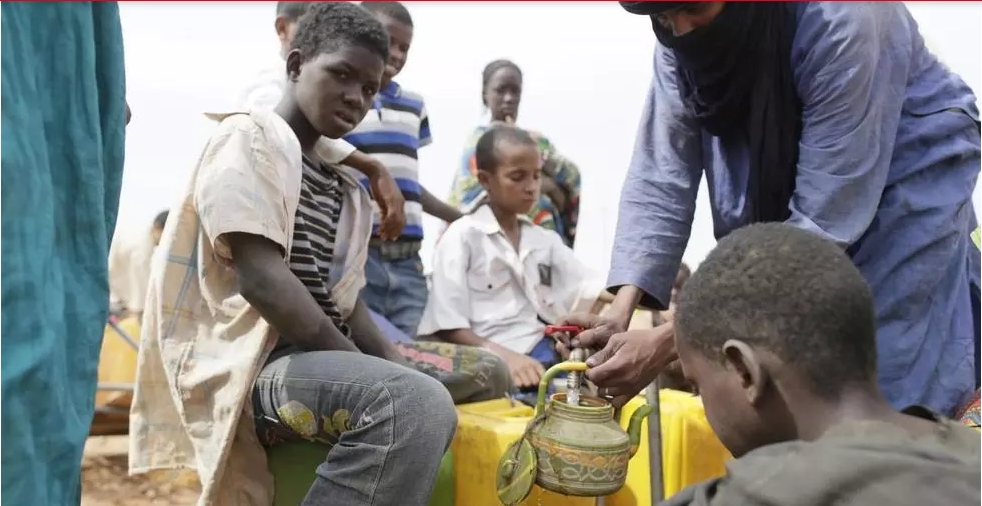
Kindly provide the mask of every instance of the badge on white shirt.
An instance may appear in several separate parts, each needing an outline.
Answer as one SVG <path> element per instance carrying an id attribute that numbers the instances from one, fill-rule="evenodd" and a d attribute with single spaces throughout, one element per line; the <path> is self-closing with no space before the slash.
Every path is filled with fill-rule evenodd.
<path id="1" fill-rule="evenodd" d="M 548 287 L 552 287 L 552 279 L 551 275 L 552 273 L 551 266 L 543 263 L 539 263 L 538 265 L 539 283 L 543 286 Z"/>

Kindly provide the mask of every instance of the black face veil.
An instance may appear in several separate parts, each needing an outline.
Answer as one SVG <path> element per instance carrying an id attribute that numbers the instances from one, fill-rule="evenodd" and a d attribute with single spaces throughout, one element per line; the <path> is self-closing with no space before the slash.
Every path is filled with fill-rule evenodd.
<path id="1" fill-rule="evenodd" d="M 801 106 L 798 98 L 791 66 L 791 51 L 797 23 L 794 2 L 727 2 L 717 17 L 707 24 L 677 36 L 658 21 L 658 15 L 691 3 L 687 2 L 619 2 L 626 11 L 651 17 L 653 30 L 661 45 L 672 51 L 677 62 L 676 75 L 681 100 L 686 109 L 708 133 L 720 137 L 740 136 L 748 143 L 750 168 L 747 192 L 753 222 L 784 221 L 790 216 L 789 204 L 794 191 L 801 126 Z"/>

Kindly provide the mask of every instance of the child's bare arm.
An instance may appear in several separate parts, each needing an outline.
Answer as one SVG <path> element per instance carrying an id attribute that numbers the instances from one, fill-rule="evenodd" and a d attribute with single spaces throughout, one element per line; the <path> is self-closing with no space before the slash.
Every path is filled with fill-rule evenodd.
<path id="1" fill-rule="evenodd" d="M 229 233 L 226 237 L 235 267 L 237 286 L 242 295 L 284 339 L 306 351 L 330 350 L 343 351 L 357 351 L 356 346 L 336 328 L 333 322 L 319 306 L 299 279 L 289 269 L 283 258 L 282 251 L 277 244 L 263 237 L 246 233 Z"/>
<path id="2" fill-rule="evenodd" d="M 342 160 L 342 163 L 356 169 L 370 179 L 388 175 L 388 171 L 383 164 L 373 157 L 355 149 L 349 156 Z"/>
<path id="3" fill-rule="evenodd" d="M 401 234 L 406 222 L 404 204 L 404 198 L 395 181 L 381 162 L 371 156 L 356 150 L 341 162 L 364 174 L 369 180 L 373 198 L 379 206 L 381 215 L 378 232 L 380 237 L 384 240 L 395 240 Z"/>
<path id="4" fill-rule="evenodd" d="M 484 338 L 480 337 L 469 328 L 460 328 L 458 329 L 440 330 L 435 333 L 436 337 L 453 344 L 478 347 L 482 347 L 488 342 Z"/>
<path id="5" fill-rule="evenodd" d="M 430 193 L 427 189 L 421 187 L 421 205 L 425 213 L 438 218 L 450 224 L 461 217 L 462 213 L 458 210 L 444 202 Z"/>
<path id="6" fill-rule="evenodd" d="M 513 383 L 519 387 L 531 387 L 536 385 L 545 372 L 543 366 L 533 358 L 510 350 L 481 337 L 468 328 L 437 331 L 436 336 L 446 341 L 456 344 L 479 347 L 490 351 L 504 360 L 511 374 Z"/>

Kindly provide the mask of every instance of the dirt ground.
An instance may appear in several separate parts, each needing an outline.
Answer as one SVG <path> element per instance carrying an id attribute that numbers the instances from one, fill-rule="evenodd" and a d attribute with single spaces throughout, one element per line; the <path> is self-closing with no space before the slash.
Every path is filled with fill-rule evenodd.
<path id="1" fill-rule="evenodd" d="M 90 438 L 87 443 L 82 465 L 82 497 L 81 506 L 193 506 L 196 502 L 200 488 L 193 474 L 185 472 L 169 472 L 131 477 L 127 475 L 126 441 L 124 436 L 108 438 Z"/>

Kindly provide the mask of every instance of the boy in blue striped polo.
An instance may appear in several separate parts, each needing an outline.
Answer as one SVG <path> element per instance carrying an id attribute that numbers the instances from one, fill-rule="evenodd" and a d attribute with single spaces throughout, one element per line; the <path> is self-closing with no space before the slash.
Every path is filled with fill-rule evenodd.
<path id="1" fill-rule="evenodd" d="M 405 199 L 406 224 L 401 236 L 395 241 L 383 241 L 377 236 L 375 224 L 366 269 L 367 283 L 360 296 L 369 308 L 383 316 L 409 336 L 414 336 L 425 307 L 428 291 L 419 252 L 423 236 L 422 217 L 424 212 L 450 223 L 460 217 L 460 212 L 432 195 L 419 184 L 417 149 L 431 143 L 429 120 L 422 96 L 403 88 L 392 80 L 404 67 L 413 36 L 413 21 L 408 11 L 400 2 L 362 2 L 362 6 L 376 17 L 386 28 L 390 36 L 390 56 L 384 72 L 380 91 L 375 98 L 373 106 L 361 124 L 343 138 L 362 152 L 377 157 L 395 179 Z"/>

